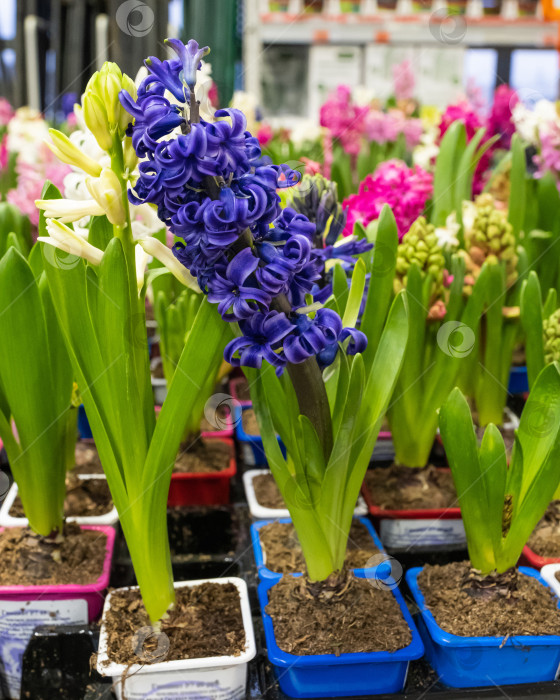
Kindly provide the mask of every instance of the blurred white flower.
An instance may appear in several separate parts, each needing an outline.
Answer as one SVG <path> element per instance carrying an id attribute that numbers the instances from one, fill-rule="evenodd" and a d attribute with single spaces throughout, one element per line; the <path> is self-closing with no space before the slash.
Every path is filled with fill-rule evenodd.
<path id="1" fill-rule="evenodd" d="M 307 142 L 314 142 L 319 140 L 322 136 L 324 129 L 316 121 L 308 119 L 298 120 L 294 125 L 290 133 L 290 139 L 296 148 L 300 148 Z"/>
<path id="2" fill-rule="evenodd" d="M 437 238 L 439 246 L 445 250 L 449 250 L 457 248 L 459 245 L 459 241 L 457 235 L 460 229 L 460 226 L 457 221 L 456 213 L 454 210 L 446 219 L 446 223 L 444 227 L 435 227 L 435 234 Z"/>
<path id="3" fill-rule="evenodd" d="M 237 109 L 243 112 L 247 120 L 247 130 L 254 134 L 258 128 L 258 105 L 256 96 L 253 94 L 248 92 L 237 90 L 234 93 L 230 103 L 230 107 Z"/>
<path id="4" fill-rule="evenodd" d="M 520 102 L 514 107 L 512 114 L 512 118 L 517 131 L 523 140 L 533 145 L 538 145 L 539 138 L 542 133 L 548 131 L 554 124 L 560 127 L 560 120 L 555 103 L 543 99 L 538 101 L 532 110 Z"/>
<path id="5" fill-rule="evenodd" d="M 358 107 L 362 107 L 369 106 L 375 98 L 376 94 L 374 90 L 370 88 L 363 85 L 360 85 L 353 88 L 353 99 Z"/>
<path id="6" fill-rule="evenodd" d="M 7 148 L 9 152 L 14 152 L 18 153 L 18 161 L 31 164 L 37 163 L 41 156 L 43 143 L 48 137 L 48 125 L 39 112 L 28 107 L 23 107 L 16 110 L 14 117 L 9 122 L 7 128 Z"/>
<path id="7" fill-rule="evenodd" d="M 439 146 L 437 143 L 437 131 L 434 129 L 430 129 L 422 134 L 420 138 L 420 144 L 414 148 L 412 155 L 413 164 L 417 165 L 425 170 L 433 171 L 434 167 L 434 163 L 439 153 Z"/>
<path id="8" fill-rule="evenodd" d="M 462 219 L 464 231 L 468 234 L 472 231 L 477 213 L 477 208 L 474 202 L 464 200 L 462 206 Z"/>

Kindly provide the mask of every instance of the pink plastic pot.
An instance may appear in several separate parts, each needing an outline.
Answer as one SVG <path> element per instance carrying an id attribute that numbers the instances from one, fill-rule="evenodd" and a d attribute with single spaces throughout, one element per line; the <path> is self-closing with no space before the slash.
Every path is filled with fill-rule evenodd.
<path id="1" fill-rule="evenodd" d="M 115 531 L 111 526 L 93 525 L 82 525 L 81 529 L 97 531 L 107 536 L 105 559 L 101 576 L 94 583 L 83 585 L 22 585 L 0 586 L 0 667 L 11 698 L 19 698 L 21 687 L 21 671 L 23 654 L 35 627 L 46 624 L 84 624 L 92 621 L 100 615 L 104 602 L 105 592 L 108 587 L 112 559 L 115 541 Z M 6 528 L 0 528 L 1 532 Z"/>
<path id="2" fill-rule="evenodd" d="M 212 431 L 201 431 L 201 436 L 204 438 L 233 438 L 234 434 L 234 424 L 232 416 L 228 415 L 224 420 L 224 428 L 220 430 Z M 156 404 L 155 408 L 156 418 L 158 417 L 162 407 Z"/>
<path id="3" fill-rule="evenodd" d="M 48 600 L 56 601 L 63 600 L 83 599 L 87 602 L 88 612 L 88 618 L 90 622 L 99 616 L 103 608 L 104 598 L 103 592 L 108 586 L 115 539 L 115 531 L 113 527 L 108 526 L 84 525 L 80 529 L 98 531 L 106 535 L 107 539 L 106 554 L 102 574 L 95 583 L 80 585 L 69 584 L 57 585 L 32 586 L 26 585 L 0 586 L 0 601 L 8 600 L 17 601 Z M 0 528 L 1 533 L 5 528 Z"/>

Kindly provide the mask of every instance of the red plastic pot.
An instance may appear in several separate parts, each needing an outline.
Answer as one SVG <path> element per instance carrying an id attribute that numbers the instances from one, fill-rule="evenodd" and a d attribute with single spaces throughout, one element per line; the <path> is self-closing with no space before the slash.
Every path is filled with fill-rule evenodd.
<path id="1" fill-rule="evenodd" d="M 224 420 L 224 426 L 222 429 L 213 431 L 201 431 L 201 435 L 203 439 L 214 438 L 233 438 L 234 434 L 234 424 L 233 419 L 231 415 L 227 415 Z M 156 418 L 158 417 L 161 411 L 162 406 L 158 405 L 154 405 Z"/>
<path id="2" fill-rule="evenodd" d="M 518 565 L 529 566 L 540 570 L 544 566 L 550 564 L 555 564 L 560 563 L 560 557 L 556 558 L 544 557 L 540 556 L 534 552 L 526 545 L 523 549 Z"/>
<path id="3" fill-rule="evenodd" d="M 227 444 L 230 449 L 230 459 L 228 468 L 219 472 L 203 473 L 172 473 L 168 500 L 168 505 L 173 507 L 178 506 L 201 505 L 224 505 L 230 503 L 230 480 L 236 473 L 236 463 L 234 443 L 232 439 L 217 437 L 209 440 L 219 440 Z"/>
<path id="4" fill-rule="evenodd" d="M 466 539 L 459 507 L 401 510 L 386 509 L 376 505 L 369 489 L 364 481 L 362 488 L 362 492 L 375 526 L 384 545 L 391 549 L 422 547 L 440 545 L 465 545 Z"/>

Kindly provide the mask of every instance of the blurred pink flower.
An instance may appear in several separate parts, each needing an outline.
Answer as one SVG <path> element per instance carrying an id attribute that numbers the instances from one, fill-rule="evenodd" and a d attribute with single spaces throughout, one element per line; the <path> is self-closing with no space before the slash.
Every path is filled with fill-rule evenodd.
<path id="1" fill-rule="evenodd" d="M 9 159 L 9 155 L 7 145 L 7 134 L 4 134 L 0 142 L 0 171 L 6 169 Z"/>
<path id="2" fill-rule="evenodd" d="M 409 100 L 414 97 L 415 79 L 414 71 L 411 61 L 407 59 L 398 64 L 393 66 L 392 72 L 393 72 L 394 93 L 397 100 Z"/>
<path id="3" fill-rule="evenodd" d="M 5 126 L 11 120 L 15 113 L 10 103 L 6 98 L 0 97 L 0 126 Z"/>
<path id="4" fill-rule="evenodd" d="M 302 155 L 301 160 L 305 165 L 304 174 L 314 175 L 321 173 L 321 165 L 319 162 L 311 160 L 311 159 Z"/>
<path id="5" fill-rule="evenodd" d="M 43 145 L 40 150 L 41 157 L 37 163 L 32 164 L 19 161 L 16 165 L 17 187 L 7 193 L 7 200 L 19 208 L 21 212 L 29 216 L 32 225 L 37 227 L 39 222 L 39 212 L 35 205 L 35 200 L 40 198 L 45 181 L 50 180 L 57 188 L 62 189 L 64 177 L 72 171 L 69 166 L 59 162 L 47 147 Z"/>
<path id="6" fill-rule="evenodd" d="M 411 150 L 420 144 L 423 131 L 422 120 L 415 118 L 405 119 L 403 130 L 405 136 L 407 149 Z"/>
<path id="7" fill-rule="evenodd" d="M 494 98 L 487 125 L 489 138 L 495 135 L 501 136 L 493 148 L 509 149 L 511 144 L 511 139 L 515 131 L 515 125 L 512 119 L 512 113 L 514 108 L 519 102 L 519 98 L 517 92 L 506 84 L 502 84 L 496 90 L 494 94 Z"/>
<path id="8" fill-rule="evenodd" d="M 379 217 L 384 204 L 389 204 L 395 216 L 400 240 L 409 229 L 413 222 L 423 213 L 426 203 L 433 191 L 433 176 L 418 166 L 410 168 L 401 160 L 391 160 L 379 165 L 373 174 L 366 177 L 360 185 L 359 192 L 347 198 L 343 204 L 348 213 L 347 222 L 344 235 L 351 235 L 355 222 L 359 221 L 365 226 Z"/>
<path id="9" fill-rule="evenodd" d="M 538 177 L 542 177 L 546 172 L 550 172 L 558 178 L 560 175 L 560 126 L 555 122 L 551 122 L 546 129 L 540 130 L 540 152 L 534 156 L 533 160 L 538 169 L 536 175 Z M 560 191 L 560 181 L 558 184 Z"/>
<path id="10" fill-rule="evenodd" d="M 272 140 L 273 136 L 273 131 L 270 125 L 265 123 L 260 125 L 257 134 L 257 138 L 261 146 L 265 146 Z"/>
<path id="11" fill-rule="evenodd" d="M 475 107 L 464 99 L 453 105 L 449 105 L 443 114 L 439 125 L 440 137 L 438 142 L 438 146 L 449 127 L 456 121 L 462 121 L 465 126 L 466 131 L 467 143 L 471 140 L 476 133 L 478 129 L 484 126 L 481 118 Z M 473 195 L 479 194 L 483 190 L 487 177 L 487 173 L 491 160 L 491 151 L 487 151 L 480 160 L 476 169 L 473 180 Z M 488 140 L 488 134 L 485 134 L 480 145 Z"/>
<path id="12" fill-rule="evenodd" d="M 320 124 L 330 130 L 333 138 L 338 139 L 345 151 L 352 155 L 358 155 L 361 147 L 361 141 L 364 129 L 364 120 L 369 110 L 368 106 L 360 107 L 352 102 L 350 87 L 342 85 L 332 92 L 326 102 L 320 108 Z"/>

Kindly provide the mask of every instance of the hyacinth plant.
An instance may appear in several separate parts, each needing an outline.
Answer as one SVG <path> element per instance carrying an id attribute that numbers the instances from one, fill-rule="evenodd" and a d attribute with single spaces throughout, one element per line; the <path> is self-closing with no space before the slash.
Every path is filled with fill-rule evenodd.
<path id="1" fill-rule="evenodd" d="M 515 567 L 525 544 L 548 506 L 560 481 L 558 462 L 560 455 L 560 365 L 553 363 L 543 369 L 536 379 L 522 413 L 509 465 L 502 436 L 494 424 L 488 424 L 479 447 L 473 425 L 470 408 L 458 387 L 452 391 L 440 412 L 440 429 L 448 460 L 452 471 L 465 528 L 471 565 L 484 576 L 495 573 L 502 574 Z"/>
<path id="2" fill-rule="evenodd" d="M 507 399 L 507 389 L 514 348 L 520 335 L 519 310 L 522 281 L 526 273 L 526 257 L 522 248 L 517 247 L 512 225 L 507 218 L 507 211 L 497 208 L 491 194 L 479 195 L 475 203 L 469 202 L 464 204 L 463 215 L 465 246 L 461 252 L 465 260 L 469 277 L 473 280 L 478 280 L 482 267 L 487 269 L 484 287 L 484 313 L 476 332 L 477 340 L 476 348 L 465 364 L 461 380 L 461 386 L 473 401 L 478 413 L 478 422 L 481 427 L 492 423 L 502 426 Z"/>
<path id="3" fill-rule="evenodd" d="M 161 62 L 153 57 L 147 62 L 149 74 L 140 87 L 137 98 L 122 92 L 122 103 L 134 118 L 131 134 L 135 151 L 142 159 L 139 176 L 130 195 L 132 202 L 157 204 L 159 217 L 181 241 L 174 246 L 175 256 L 195 278 L 225 326 L 236 334 L 225 348 L 224 358 L 234 366 L 243 366 L 252 387 L 252 396 L 269 464 L 290 510 L 304 552 L 310 577 L 318 581 L 341 569 L 355 502 L 373 449 L 377 433 L 401 365 L 408 332 L 406 304 L 401 294 L 395 301 L 386 320 L 392 285 L 391 256 L 394 270 L 397 235 L 393 216 L 386 210 L 377 237 L 385 242 L 376 253 L 366 239 L 346 241 L 343 256 L 366 256 L 355 264 L 350 290 L 343 271 L 343 293 L 333 296 L 331 283 L 324 279 L 325 261 L 334 251 L 314 247 L 318 225 L 290 206 L 282 210 L 276 189 L 297 183 L 300 175 L 286 166 L 271 165 L 262 159 L 257 140 L 246 131 L 244 114 L 234 109 L 217 110 L 215 123 L 201 118 L 195 94 L 196 66 L 206 51 L 191 40 L 186 46 L 176 40 L 167 41 L 179 58 Z M 368 271 L 371 275 L 361 332 L 355 329 Z M 278 449 L 277 432 L 287 446 L 287 460 Z"/>
<path id="4" fill-rule="evenodd" d="M 57 320 L 42 264 L 41 251 L 36 245 L 27 261 L 16 246 L 9 244 L 0 261 L 0 332 L 5 341 L 0 344 L 0 433 L 29 525 L 38 534 L 45 537 L 62 533 L 66 471 L 74 466 L 74 451 L 77 433 L 77 408 L 72 404 L 73 390 L 72 367 Z"/>
<path id="5" fill-rule="evenodd" d="M 47 235 L 42 235 L 46 274 L 55 309 L 106 476 L 129 550 L 146 609 L 154 624 L 175 600 L 167 530 L 166 509 L 171 473 L 186 424 L 197 399 L 198 389 L 220 358 L 231 332 L 228 324 L 223 324 L 213 304 L 202 302 L 168 390 L 167 398 L 156 423 L 145 332 L 145 274 L 146 254 L 156 256 L 184 285 L 196 288 L 196 282 L 165 245 L 152 236 L 135 237 L 127 191 L 129 181 L 136 178 L 137 157 L 127 132 L 130 117 L 118 100 L 122 90 L 132 100 L 136 95 L 135 84 L 113 64 L 107 63 L 90 80 L 82 99 L 83 118 L 102 152 L 101 163 L 59 132 L 52 131 L 52 147 L 60 158 L 84 175 L 90 200 L 54 199 L 52 187 L 37 204 L 45 212 Z M 50 265 L 53 247 L 71 254 L 66 265 Z M 149 83 L 154 91 L 154 103 L 166 102 L 161 83 Z M 229 150 L 217 142 L 215 156 L 228 160 Z M 69 225 L 86 217 L 91 216 L 88 228 Z"/>

